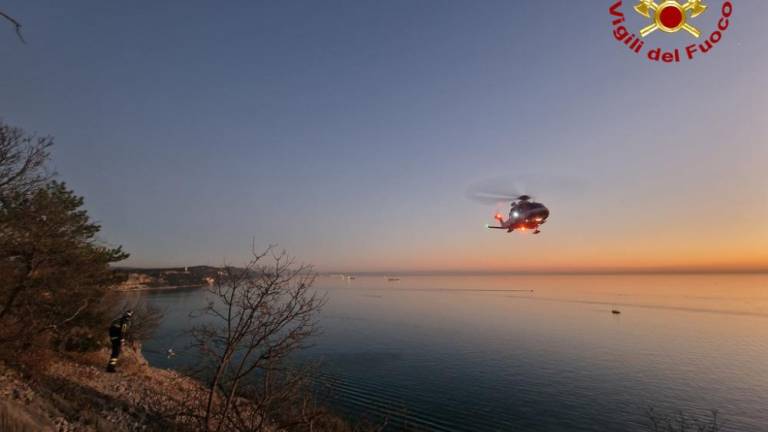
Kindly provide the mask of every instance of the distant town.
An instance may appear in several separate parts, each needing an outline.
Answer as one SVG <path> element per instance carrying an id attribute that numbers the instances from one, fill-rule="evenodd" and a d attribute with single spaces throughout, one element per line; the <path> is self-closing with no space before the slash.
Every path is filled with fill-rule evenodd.
<path id="1" fill-rule="evenodd" d="M 218 277 L 223 273 L 221 268 L 206 266 L 191 266 L 189 267 L 157 268 L 116 268 L 117 273 L 123 277 L 116 289 L 123 291 L 134 291 L 191 288 L 196 288 L 213 285 Z"/>

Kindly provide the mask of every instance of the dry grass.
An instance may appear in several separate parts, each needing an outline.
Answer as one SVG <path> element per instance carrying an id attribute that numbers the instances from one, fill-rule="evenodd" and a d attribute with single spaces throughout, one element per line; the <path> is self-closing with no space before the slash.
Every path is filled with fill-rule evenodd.
<path id="1" fill-rule="evenodd" d="M 5 432 L 32 432 L 55 431 L 54 425 L 46 421 L 38 416 L 31 413 L 24 407 L 10 401 L 0 401 L 0 431 Z"/>

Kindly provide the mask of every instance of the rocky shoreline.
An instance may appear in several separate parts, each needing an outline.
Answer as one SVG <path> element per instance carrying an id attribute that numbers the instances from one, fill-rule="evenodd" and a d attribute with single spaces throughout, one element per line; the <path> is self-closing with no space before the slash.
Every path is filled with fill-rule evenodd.
<path id="1" fill-rule="evenodd" d="M 202 390 L 201 383 L 173 371 L 150 367 L 140 352 L 139 346 L 128 347 L 122 355 L 118 373 L 110 374 L 104 371 L 107 360 L 106 350 L 91 354 L 52 360 L 44 370 L 25 374 L 0 363 L 0 428 L 16 431 L 54 431 L 58 432 L 81 431 L 152 431 L 181 430 L 174 420 L 185 396 Z"/>

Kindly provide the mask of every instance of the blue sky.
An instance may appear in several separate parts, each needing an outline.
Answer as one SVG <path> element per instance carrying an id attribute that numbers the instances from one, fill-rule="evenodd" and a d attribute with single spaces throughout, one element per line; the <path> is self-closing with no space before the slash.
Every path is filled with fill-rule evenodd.
<path id="1" fill-rule="evenodd" d="M 1 7 L 23 23 L 27 45 L 17 42 L 10 26 L 1 26 L 0 115 L 9 123 L 56 138 L 54 164 L 61 178 L 86 198 L 87 209 L 103 224 L 103 241 L 123 245 L 132 255 L 129 266 L 240 262 L 254 239 L 258 245 L 278 243 L 302 260 L 329 271 L 482 270 L 656 266 L 768 266 L 768 227 L 766 91 L 766 1 L 737 2 L 732 24 L 715 50 L 696 60 L 674 65 L 652 64 L 613 40 L 607 1 L 447 1 L 181 2 L 11 1 Z M 579 192 L 534 184 L 532 192 L 553 210 L 541 237 L 510 235 L 482 229 L 495 210 L 466 200 L 466 186 L 479 179 L 525 173 L 577 179 Z M 690 35 L 649 35 L 647 43 L 685 46 Z M 712 29 L 722 2 L 710 1 L 711 9 L 696 22 L 703 29 Z M 639 29 L 639 17 L 627 17 Z"/>

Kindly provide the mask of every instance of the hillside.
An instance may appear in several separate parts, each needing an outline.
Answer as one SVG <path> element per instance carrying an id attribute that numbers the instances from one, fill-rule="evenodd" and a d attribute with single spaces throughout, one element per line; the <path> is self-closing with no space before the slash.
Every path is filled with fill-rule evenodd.
<path id="1" fill-rule="evenodd" d="M 0 363 L 0 430 L 17 432 L 36 431 L 157 431 L 184 430 L 184 426 L 173 421 L 183 397 L 201 388 L 197 382 L 173 371 L 152 368 L 135 348 L 128 347 L 121 357 L 120 373 L 110 375 L 103 370 L 108 357 L 105 350 L 84 356 L 68 357 L 53 360 L 45 370 L 30 371 L 23 374 Z"/>

